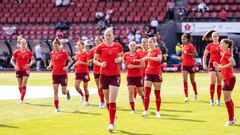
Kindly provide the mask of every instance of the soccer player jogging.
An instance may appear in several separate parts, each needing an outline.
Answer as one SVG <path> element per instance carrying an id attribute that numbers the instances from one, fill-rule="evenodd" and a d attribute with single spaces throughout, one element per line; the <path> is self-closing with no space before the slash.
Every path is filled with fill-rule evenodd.
<path id="1" fill-rule="evenodd" d="M 234 104 L 231 97 L 232 91 L 234 88 L 236 82 L 236 78 L 233 72 L 233 66 L 237 65 L 236 64 L 234 59 L 232 55 L 232 53 L 233 41 L 228 39 L 222 39 L 220 43 L 220 47 L 223 52 L 220 62 L 222 64 L 219 64 L 216 62 L 213 63 L 217 70 L 217 71 L 221 71 L 221 73 L 223 77 L 223 93 L 226 106 L 228 113 L 229 119 L 226 123 L 225 126 L 229 126 L 233 125 L 236 121 L 236 119 L 234 116 Z"/>
<path id="2" fill-rule="evenodd" d="M 159 118 L 160 118 L 160 114 L 161 98 L 160 94 L 162 78 L 161 72 L 161 65 L 162 55 L 161 51 L 157 48 L 156 49 L 157 42 L 155 38 L 153 37 L 152 37 L 148 39 L 148 46 L 149 48 L 148 55 L 143 58 L 142 60 L 144 61 L 148 61 L 148 64 L 145 73 L 145 78 L 144 85 L 145 89 L 144 106 L 144 111 L 142 115 L 143 116 L 145 117 L 148 116 L 148 112 L 150 97 L 151 89 L 152 85 L 154 86 L 155 90 L 154 89 L 156 104 L 156 117 Z"/>
<path id="3" fill-rule="evenodd" d="M 58 92 L 59 84 L 61 84 L 62 88 L 62 93 L 65 95 L 67 95 L 67 99 L 70 100 L 70 94 L 68 90 L 67 91 L 67 86 L 68 78 L 67 71 L 72 64 L 72 60 L 70 56 L 68 54 L 62 47 L 60 40 L 57 37 L 53 42 L 53 50 L 51 53 L 51 60 L 49 65 L 47 68 L 47 69 L 51 69 L 52 67 L 52 75 L 54 94 L 54 98 L 55 112 L 59 112 L 59 103 Z M 68 61 L 67 67 L 66 65 L 67 59 Z"/>
<path id="4" fill-rule="evenodd" d="M 101 109 L 105 108 L 104 101 L 104 96 L 102 88 L 100 86 L 100 66 L 97 65 L 93 63 L 93 70 L 95 82 L 97 86 L 98 90 L 98 94 L 100 98 L 99 108 Z M 91 63 L 93 60 L 96 49 L 99 45 L 103 43 L 103 38 L 99 36 L 98 35 L 95 39 L 95 43 L 96 47 L 92 48 L 89 52 L 88 59 Z"/>
<path id="5" fill-rule="evenodd" d="M 81 102 L 83 102 L 83 96 L 84 96 L 81 89 L 80 88 L 80 84 L 82 80 L 83 82 L 83 87 L 85 96 L 85 100 L 84 105 L 89 105 L 88 99 L 89 100 L 88 82 L 89 81 L 90 81 L 88 65 L 89 67 L 90 63 L 88 61 L 88 54 L 84 49 L 84 42 L 80 41 L 78 41 L 76 46 L 78 50 L 75 53 L 75 55 L 76 63 L 74 64 L 75 68 L 75 87 L 77 91 L 78 91 L 81 96 Z"/>
<path id="6" fill-rule="evenodd" d="M 182 47 L 182 58 L 181 56 L 182 64 L 182 71 L 184 87 L 185 98 L 184 101 L 187 102 L 189 101 L 188 94 L 188 73 L 190 74 L 190 78 L 191 82 L 194 92 L 195 96 L 194 94 L 193 100 L 196 101 L 197 99 L 197 94 L 198 96 L 197 90 L 197 86 L 195 80 L 195 72 L 194 57 L 197 55 L 195 47 L 190 43 L 191 35 L 188 33 L 184 33 L 181 38 L 183 44 Z"/>
<path id="7" fill-rule="evenodd" d="M 210 99 L 211 97 L 210 103 L 213 107 L 214 103 L 214 97 L 215 85 L 217 79 L 217 105 L 220 105 L 221 92 L 222 88 L 221 84 L 222 80 L 222 78 L 221 73 L 216 71 L 213 65 L 213 61 L 214 62 L 220 63 L 221 56 L 221 52 L 219 42 L 219 36 L 217 32 L 213 32 L 212 35 L 212 43 L 210 43 L 206 46 L 203 57 L 203 67 L 206 71 L 208 68 L 211 81 L 210 88 Z M 207 68 L 207 58 L 208 54 L 210 54 L 210 58 L 209 63 Z"/>
<path id="8" fill-rule="evenodd" d="M 110 121 L 109 122 L 109 126 L 108 128 L 111 133 L 115 128 L 116 105 L 116 100 L 118 93 L 120 85 L 120 69 L 119 64 L 122 60 L 122 56 L 123 50 L 122 46 L 118 43 L 113 42 L 114 38 L 113 32 L 112 28 L 107 28 L 105 31 L 104 35 L 105 43 L 102 44 L 97 47 L 96 52 L 94 56 L 94 63 L 100 66 L 101 67 L 100 74 L 100 80 L 101 86 L 103 90 L 104 95 L 109 112 Z M 99 57 L 101 60 L 101 62 L 99 62 Z"/>
<path id="9" fill-rule="evenodd" d="M 127 66 L 127 83 L 129 94 L 129 100 L 130 106 L 132 110 L 131 114 L 132 113 L 135 113 L 135 108 L 133 96 L 134 87 L 136 87 L 137 91 L 142 98 L 142 102 L 144 100 L 143 85 L 143 80 L 141 70 L 144 66 L 144 62 L 142 61 L 140 62 L 141 57 L 142 59 L 142 55 L 138 52 L 136 52 L 136 43 L 133 41 L 129 43 L 129 47 L 128 45 L 130 51 L 124 54 L 124 62 Z"/>
<path id="10" fill-rule="evenodd" d="M 16 79 L 17 77 L 19 91 L 21 95 L 20 99 L 20 103 L 24 103 L 23 102 L 26 92 L 27 83 L 30 73 L 30 67 L 35 63 L 35 59 L 31 51 L 27 49 L 27 43 L 25 39 L 21 37 L 17 39 L 19 40 L 18 41 L 17 46 L 20 48 L 13 52 L 11 60 L 11 64 L 14 66 L 16 73 Z M 30 58 L 31 60 L 29 64 L 29 62 Z"/>

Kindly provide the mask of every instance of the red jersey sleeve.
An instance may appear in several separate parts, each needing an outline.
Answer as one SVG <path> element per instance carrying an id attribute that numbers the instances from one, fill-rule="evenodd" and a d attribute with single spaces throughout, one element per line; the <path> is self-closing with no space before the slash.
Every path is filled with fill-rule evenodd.
<path id="1" fill-rule="evenodd" d="M 205 49 L 206 50 L 210 52 L 210 44 L 208 44 Z"/>
<path id="2" fill-rule="evenodd" d="M 90 60 L 94 58 L 94 50 L 92 49 L 89 51 L 88 58 L 86 59 Z"/>
<path id="3" fill-rule="evenodd" d="M 69 55 L 68 55 L 67 51 L 64 51 L 63 55 L 64 53 L 64 58 L 67 59 Z"/>
<path id="4" fill-rule="evenodd" d="M 29 55 L 29 57 L 30 59 L 33 55 L 31 51 L 28 51 Z"/>
<path id="5" fill-rule="evenodd" d="M 190 51 L 192 53 L 196 52 L 196 50 L 194 46 L 192 45 L 191 44 Z"/>
<path id="6" fill-rule="evenodd" d="M 123 52 L 123 49 L 121 44 L 118 44 L 119 53 Z"/>
<path id="7" fill-rule="evenodd" d="M 17 52 L 17 50 L 13 52 L 12 56 L 15 58 L 17 57 L 18 50 Z"/>
<path id="8" fill-rule="evenodd" d="M 226 52 L 224 55 L 224 56 L 227 60 L 232 57 L 232 56 L 231 52 Z"/>
<path id="9" fill-rule="evenodd" d="M 101 55 L 101 50 L 102 46 L 101 48 L 102 45 L 101 45 L 96 48 L 96 52 L 95 53 L 99 55 Z"/>
<path id="10" fill-rule="evenodd" d="M 127 54 L 125 53 L 123 57 L 124 63 L 125 64 L 127 64 Z"/>

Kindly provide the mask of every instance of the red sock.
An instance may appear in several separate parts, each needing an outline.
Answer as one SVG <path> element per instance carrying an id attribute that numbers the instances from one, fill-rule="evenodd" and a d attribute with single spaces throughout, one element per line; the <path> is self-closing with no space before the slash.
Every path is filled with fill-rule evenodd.
<path id="1" fill-rule="evenodd" d="M 186 82 L 184 82 L 184 89 L 185 97 L 188 97 L 188 83 Z"/>
<path id="2" fill-rule="evenodd" d="M 104 103 L 104 96 L 102 88 L 100 88 L 99 87 L 98 92 L 100 98 L 100 102 L 103 103 Z"/>
<path id="3" fill-rule="evenodd" d="M 26 86 L 23 86 L 21 92 L 21 99 L 23 102 L 26 92 Z"/>
<path id="4" fill-rule="evenodd" d="M 214 98 L 215 85 L 216 84 L 210 84 L 210 95 L 212 101 Z"/>
<path id="5" fill-rule="evenodd" d="M 81 89 L 80 88 L 76 88 L 78 93 L 82 96 L 84 96 L 84 95 Z"/>
<path id="6" fill-rule="evenodd" d="M 222 87 L 221 85 L 217 85 L 217 96 L 219 101 L 221 99 L 221 95 Z"/>
<path id="7" fill-rule="evenodd" d="M 58 109 L 59 101 L 60 100 L 54 100 L 54 104 L 56 109 Z"/>
<path id="8" fill-rule="evenodd" d="M 156 104 L 156 108 L 159 113 L 160 110 L 161 103 L 160 90 L 155 90 Z"/>
<path id="9" fill-rule="evenodd" d="M 116 112 L 116 103 L 109 103 L 109 112 L 110 120 L 110 124 L 114 124 Z"/>
<path id="10" fill-rule="evenodd" d="M 88 102 L 89 96 L 90 95 L 86 95 L 85 93 L 85 101 Z"/>
<path id="11" fill-rule="evenodd" d="M 134 92 L 133 90 L 134 94 L 133 92 L 134 96 L 134 99 L 136 99 L 137 93 L 136 87 L 134 87 Z"/>
<path id="12" fill-rule="evenodd" d="M 21 95 L 21 89 L 23 88 L 19 87 L 18 88 Z"/>
<path id="13" fill-rule="evenodd" d="M 105 104 L 107 105 L 107 108 L 109 112 L 109 103 Z"/>
<path id="14" fill-rule="evenodd" d="M 229 121 L 233 121 L 233 114 L 234 116 L 233 111 L 233 107 L 231 101 L 226 101 L 228 102 L 225 102 L 227 108 L 229 119 Z"/>
<path id="15" fill-rule="evenodd" d="M 145 92 L 144 103 L 144 107 L 145 111 L 147 111 L 149 106 L 150 97 L 151 89 L 150 87 L 145 87 Z"/>
<path id="16" fill-rule="evenodd" d="M 130 102 L 130 103 L 131 108 L 134 112 L 135 110 L 134 102 Z"/>
<path id="17" fill-rule="evenodd" d="M 233 99 L 230 100 L 232 107 L 232 113 L 234 119 L 234 104 L 232 100 Z"/>
<path id="18" fill-rule="evenodd" d="M 196 82 L 193 82 L 192 85 L 195 95 L 199 94 L 197 92 L 197 87 Z"/>

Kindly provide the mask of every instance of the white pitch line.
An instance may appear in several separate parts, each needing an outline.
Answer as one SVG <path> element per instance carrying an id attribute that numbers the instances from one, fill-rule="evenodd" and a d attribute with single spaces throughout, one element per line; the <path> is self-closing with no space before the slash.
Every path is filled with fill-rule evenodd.
<path id="1" fill-rule="evenodd" d="M 25 97 L 25 99 L 40 98 L 52 98 L 54 93 L 53 94 L 53 90 L 52 86 L 27 86 L 27 91 Z M 0 100 L 5 100 L 20 99 L 20 94 L 17 86 L 3 85 L 1 85 L 0 88 Z M 75 89 L 75 87 L 68 87 L 68 90 L 70 90 L 70 95 L 73 96 L 79 96 L 79 94 Z M 89 88 L 89 92 L 92 96 L 92 94 L 97 94 L 97 89 L 95 88 Z M 62 94 L 61 90 L 61 86 L 59 86 L 59 96 L 61 97 L 66 96 Z"/>

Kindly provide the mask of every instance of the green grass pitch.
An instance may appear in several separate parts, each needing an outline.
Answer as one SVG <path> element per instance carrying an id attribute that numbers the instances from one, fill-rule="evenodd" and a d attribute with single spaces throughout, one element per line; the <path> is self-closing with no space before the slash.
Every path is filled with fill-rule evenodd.
<path id="1" fill-rule="evenodd" d="M 162 99 L 161 110 L 161 118 L 157 119 L 155 116 L 155 101 L 153 91 L 151 92 L 150 113 L 149 117 L 145 118 L 141 117 L 142 109 L 143 109 L 139 95 L 136 104 L 137 114 L 130 114 L 130 109 L 128 101 L 128 95 L 125 78 L 127 74 L 123 73 L 121 75 L 121 86 L 117 101 L 117 114 L 118 118 L 116 122 L 116 129 L 113 134 L 140 135 L 164 135 L 168 134 L 179 135 L 240 135 L 240 108 L 240 96 L 239 91 L 240 85 L 240 74 L 236 74 L 237 78 L 237 82 L 233 94 L 233 100 L 235 104 L 235 115 L 238 120 L 236 125 L 229 127 L 225 127 L 224 125 L 228 118 L 227 112 L 225 106 L 222 95 L 221 106 L 210 106 L 209 101 L 209 78 L 207 73 L 196 73 L 196 80 L 198 88 L 199 97 L 197 102 L 192 101 L 193 91 L 189 82 L 189 88 L 190 102 L 186 103 L 183 102 L 184 92 L 183 94 L 182 78 L 181 73 L 164 73 L 161 94 Z M 26 99 L 25 104 L 18 104 L 18 100 L 0 100 L 0 135 L 101 135 L 110 134 L 107 129 L 108 127 L 108 113 L 106 109 L 101 110 L 97 108 L 99 100 L 98 95 L 90 95 L 90 106 L 83 106 L 80 102 L 80 97 L 72 97 L 71 101 L 67 101 L 65 97 L 60 99 L 60 113 L 54 113 L 53 98 L 35 99 Z M 28 84 L 32 86 L 51 86 L 51 73 L 31 73 Z M 11 73 L 0 73 L 0 85 L 17 85 L 15 75 L 12 71 Z M 69 86 L 73 86 L 74 75 L 72 72 L 69 76 Z M 93 77 L 91 74 L 91 80 L 88 87 L 95 87 Z M 0 94 L 4 90 L 0 89 Z"/>

